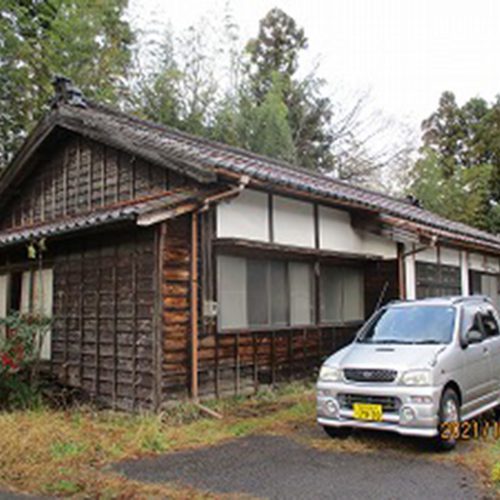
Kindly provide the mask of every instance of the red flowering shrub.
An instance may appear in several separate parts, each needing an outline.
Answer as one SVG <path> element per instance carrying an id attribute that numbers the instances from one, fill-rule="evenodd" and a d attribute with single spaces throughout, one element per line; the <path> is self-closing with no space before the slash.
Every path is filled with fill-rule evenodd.
<path id="1" fill-rule="evenodd" d="M 39 385 L 39 372 L 40 356 L 43 340 L 50 328 L 50 319 L 40 315 L 32 315 L 13 314 L 5 318 L 0 318 L 0 408 L 25 407 L 32 403 L 37 397 Z"/>

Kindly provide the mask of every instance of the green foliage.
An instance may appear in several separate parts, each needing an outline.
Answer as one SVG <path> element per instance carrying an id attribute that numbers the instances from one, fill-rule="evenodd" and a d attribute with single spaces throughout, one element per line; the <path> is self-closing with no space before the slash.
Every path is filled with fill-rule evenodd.
<path id="1" fill-rule="evenodd" d="M 192 26 L 181 36 L 176 38 L 168 30 L 158 49 L 151 54 L 158 62 L 152 72 L 141 75 L 138 80 L 136 93 L 132 95 L 129 101 L 133 109 L 146 118 L 188 132 L 199 135 L 207 135 L 211 112 L 216 102 L 217 83 L 213 74 L 213 58 L 205 44 L 206 28 L 202 26 L 196 27 Z"/>
<path id="2" fill-rule="evenodd" d="M 248 146 L 250 150 L 280 159 L 286 160 L 293 163 L 296 160 L 295 149 L 293 142 L 292 132 L 288 120 L 288 109 L 283 99 L 283 95 L 282 84 L 278 74 L 275 74 L 273 81 L 261 104 L 253 108 L 246 126 L 251 133 L 248 139 Z"/>
<path id="3" fill-rule="evenodd" d="M 50 327 L 50 319 L 41 315 L 23 315 L 16 313 L 0 319 L 0 408 L 25 408 L 39 403 L 39 380 L 38 375 L 41 350 L 44 338 Z"/>
<path id="4" fill-rule="evenodd" d="M 7 162 L 35 122 L 47 108 L 52 94 L 51 81 L 55 74 L 63 74 L 73 80 L 88 97 L 105 102 L 117 102 L 130 60 L 130 45 L 134 39 L 129 26 L 122 18 L 128 0 L 110 0 L 105 2 L 97 0 L 3 0 L 0 12 L 0 165 Z"/>
<path id="5" fill-rule="evenodd" d="M 175 37 L 169 32 L 154 57 L 159 63 L 152 72 L 139 79 L 137 95 L 131 100 L 132 107 L 148 119 L 279 159 L 297 163 L 311 169 L 331 170 L 333 164 L 330 125 L 332 115 L 330 100 L 322 95 L 323 82 L 313 74 L 301 80 L 297 76 L 300 53 L 308 46 L 303 29 L 297 26 L 295 20 L 279 9 L 272 9 L 261 22 L 258 37 L 249 41 L 244 55 L 237 50 L 237 27 L 230 16 L 225 16 L 222 43 L 228 46 L 209 50 L 207 26 L 192 27 L 181 36 Z M 218 56 L 227 52 L 229 61 L 224 70 L 227 89 L 221 93 L 221 84 L 215 80 L 213 67 Z"/>
<path id="6" fill-rule="evenodd" d="M 421 159 L 416 163 L 413 174 L 414 179 L 409 191 L 422 201 L 423 206 L 452 219 L 460 221 L 494 232 L 500 232 L 500 100 L 490 104 L 480 97 L 472 98 L 462 106 L 457 105 L 454 93 L 444 92 L 440 98 L 438 110 L 422 123 L 424 147 Z"/>
<path id="7" fill-rule="evenodd" d="M 282 75 L 286 86 L 291 86 L 291 81 L 298 68 L 299 57 L 300 51 L 307 48 L 307 39 L 303 29 L 298 27 L 294 19 L 278 8 L 273 8 L 260 22 L 258 37 L 249 41 L 247 45 L 247 51 L 250 55 L 250 63 L 249 68 L 252 90 L 258 101 L 263 101 L 273 84 L 276 73 Z M 288 93 L 288 89 L 283 89 Z"/>
<path id="8" fill-rule="evenodd" d="M 321 93 L 324 82 L 313 73 L 302 79 L 298 77 L 297 72 L 301 52 L 307 48 L 307 39 L 303 29 L 298 27 L 294 19 L 278 8 L 274 8 L 261 20 L 258 37 L 247 44 L 247 51 L 250 57 L 250 62 L 247 68 L 251 91 L 258 104 L 264 103 L 275 83 L 276 75 L 280 75 L 280 82 L 283 104 L 287 109 L 287 118 L 295 150 L 294 155 L 301 166 L 313 169 L 327 171 L 332 169 L 334 163 L 331 149 L 333 138 L 331 129 L 332 107 L 330 100 Z"/>

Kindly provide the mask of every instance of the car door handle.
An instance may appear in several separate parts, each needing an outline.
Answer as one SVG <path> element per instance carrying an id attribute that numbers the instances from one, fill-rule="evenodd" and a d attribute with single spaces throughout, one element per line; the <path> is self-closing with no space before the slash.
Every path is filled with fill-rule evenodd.
<path id="1" fill-rule="evenodd" d="M 483 347 L 483 353 L 486 354 L 489 352 L 489 351 L 488 347 Z"/>

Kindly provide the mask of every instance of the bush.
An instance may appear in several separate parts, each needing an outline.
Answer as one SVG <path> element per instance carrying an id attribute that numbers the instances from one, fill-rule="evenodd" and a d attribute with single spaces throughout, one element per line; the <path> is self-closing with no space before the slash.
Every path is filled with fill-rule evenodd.
<path id="1" fill-rule="evenodd" d="M 40 384 L 39 375 L 41 350 L 45 336 L 50 328 L 50 319 L 42 315 L 13 313 L 5 318 L 0 318 L 0 409 L 26 408 L 33 405 L 38 399 Z"/>

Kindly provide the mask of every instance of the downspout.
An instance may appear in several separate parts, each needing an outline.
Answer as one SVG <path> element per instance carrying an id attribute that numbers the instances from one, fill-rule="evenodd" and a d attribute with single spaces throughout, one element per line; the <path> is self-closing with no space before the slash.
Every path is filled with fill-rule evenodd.
<path id="1" fill-rule="evenodd" d="M 199 210 L 192 212 L 191 217 L 191 273 L 190 293 L 191 315 L 191 397 L 194 403 L 202 410 L 219 419 L 220 415 L 199 404 L 199 380 L 198 376 L 199 360 L 198 352 L 199 348 L 199 303 L 198 296 L 199 280 L 198 263 L 199 247 L 198 249 L 199 222 L 198 217 L 200 212 L 208 209 L 210 204 L 238 194 L 243 191 L 249 182 L 249 176 L 242 176 L 238 186 L 226 192 L 215 195 L 206 199 L 203 207 Z"/>
<path id="2" fill-rule="evenodd" d="M 196 404 L 199 398 L 198 391 L 198 304 L 198 211 L 192 213 L 191 218 L 191 305 L 191 397 Z"/>

